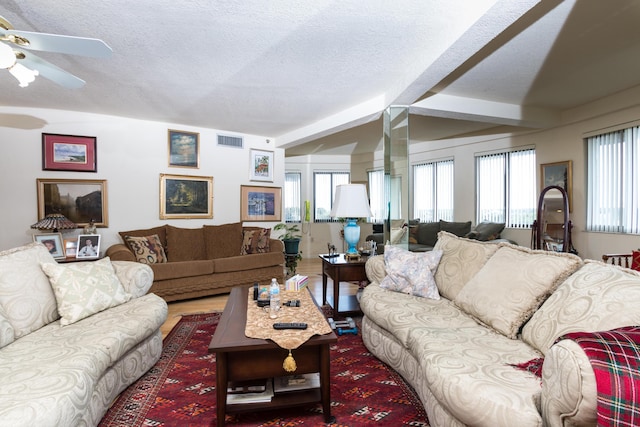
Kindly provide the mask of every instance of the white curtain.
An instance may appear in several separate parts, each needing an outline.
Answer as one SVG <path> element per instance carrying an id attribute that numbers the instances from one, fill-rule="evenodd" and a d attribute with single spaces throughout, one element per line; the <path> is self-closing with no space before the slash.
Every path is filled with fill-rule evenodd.
<path id="1" fill-rule="evenodd" d="M 301 210 L 300 206 L 301 202 L 301 192 L 300 188 L 301 184 L 301 173 L 297 172 L 286 172 L 285 175 L 284 198 L 285 222 L 301 222 Z"/>
<path id="2" fill-rule="evenodd" d="M 384 172 L 381 170 L 368 171 L 369 196 L 370 200 L 370 205 L 373 215 L 370 221 L 379 223 L 383 221 L 385 213 L 384 192 Z"/>
<path id="3" fill-rule="evenodd" d="M 453 190 L 454 192 L 453 179 L 454 165 L 453 160 L 442 161 L 413 165 L 413 218 L 419 218 L 421 222 L 430 222 L 440 220 L 453 221 Z"/>

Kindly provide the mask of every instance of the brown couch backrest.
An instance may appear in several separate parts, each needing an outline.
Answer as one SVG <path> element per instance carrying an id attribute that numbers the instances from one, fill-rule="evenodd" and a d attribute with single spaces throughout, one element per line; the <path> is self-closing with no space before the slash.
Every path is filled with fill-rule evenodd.
<path id="1" fill-rule="evenodd" d="M 171 262 L 197 260 L 202 260 L 207 259 L 205 245 L 203 227 L 193 229 L 174 227 L 167 224 L 167 253 L 168 261 Z"/>
<path id="2" fill-rule="evenodd" d="M 214 259 L 231 257 L 240 255 L 243 237 L 242 232 L 242 224 L 241 222 L 218 225 L 203 225 L 206 256 L 208 259 Z"/>

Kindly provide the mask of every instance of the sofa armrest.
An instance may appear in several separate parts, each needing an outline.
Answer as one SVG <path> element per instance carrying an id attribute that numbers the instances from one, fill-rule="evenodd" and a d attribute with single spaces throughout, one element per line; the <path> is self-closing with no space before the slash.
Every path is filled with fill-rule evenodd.
<path id="1" fill-rule="evenodd" d="M 281 240 L 277 239 L 270 239 L 270 244 L 269 242 L 270 248 L 270 252 L 275 252 L 284 253 L 284 244 Z"/>
<path id="2" fill-rule="evenodd" d="M 542 373 L 542 389 L 541 400 L 542 412 L 546 427 L 562 427 L 566 425 L 577 426 L 593 426 L 597 424 L 597 393 L 595 376 L 588 358 L 577 343 L 571 340 L 561 340 L 550 348 L 545 357 Z"/>
<path id="3" fill-rule="evenodd" d="M 154 276 L 153 271 L 150 266 L 138 262 L 120 261 L 111 261 L 118 278 L 122 284 L 126 292 L 137 298 L 147 294 L 153 283 Z"/>
<path id="4" fill-rule="evenodd" d="M 377 255 L 368 259 L 365 265 L 365 269 L 367 277 L 371 283 L 375 282 L 380 283 L 384 278 L 387 274 L 383 255 Z"/>
<path id="5" fill-rule="evenodd" d="M 113 261 L 126 261 L 137 262 L 136 258 L 133 252 L 129 248 L 129 247 L 122 243 L 118 243 L 113 245 L 109 247 L 105 253 L 105 256 L 107 256 Z"/>

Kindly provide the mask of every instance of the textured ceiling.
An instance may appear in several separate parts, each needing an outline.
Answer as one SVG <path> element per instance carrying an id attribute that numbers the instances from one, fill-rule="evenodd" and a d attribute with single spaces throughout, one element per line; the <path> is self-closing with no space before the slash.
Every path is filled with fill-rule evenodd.
<path id="1" fill-rule="evenodd" d="M 411 105 L 414 140 L 440 139 L 499 126 L 543 127 L 553 123 L 559 112 L 640 84 L 640 2 L 636 0 L 597 1 L 471 0 L 343 0 L 339 1 L 259 0 L 213 2 L 206 0 L 83 1 L 79 0 L 3 0 L 0 12 L 18 30 L 101 38 L 114 50 L 111 58 L 99 59 L 43 52 L 37 55 L 87 81 L 82 89 L 68 90 L 40 77 L 27 88 L 19 88 L 10 73 L 0 71 L 0 104 L 9 106 L 53 108 L 116 115 L 270 137 L 290 155 L 314 153 L 358 153 L 370 151 L 380 142 L 380 113 L 390 104 Z"/>

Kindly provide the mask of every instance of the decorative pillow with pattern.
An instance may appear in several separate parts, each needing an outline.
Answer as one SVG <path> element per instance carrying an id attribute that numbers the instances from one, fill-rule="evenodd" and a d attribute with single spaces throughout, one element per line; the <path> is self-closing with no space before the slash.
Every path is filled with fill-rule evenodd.
<path id="1" fill-rule="evenodd" d="M 133 252 L 138 262 L 146 264 L 167 263 L 167 258 L 160 239 L 158 235 L 151 235 L 149 236 L 136 237 L 132 236 L 125 236 L 124 240 Z"/>
<path id="2" fill-rule="evenodd" d="M 241 249 L 241 255 L 261 253 L 266 253 L 270 252 L 270 235 L 271 229 L 267 228 L 261 228 L 263 229 L 249 230 L 245 230 L 243 234 L 243 241 Z"/>
<path id="3" fill-rule="evenodd" d="M 441 299 L 433 275 L 437 269 L 440 260 L 442 256 L 442 251 L 436 250 L 428 252 L 414 253 L 395 246 L 386 246 L 384 256 L 386 266 L 387 274 L 380 284 L 381 287 L 393 291 L 405 293 L 411 295 L 433 299 Z"/>
<path id="4" fill-rule="evenodd" d="M 50 264 L 41 264 L 42 269 L 49 277 L 58 305 L 58 311 L 61 317 L 60 324 L 64 326 L 71 324 L 104 310 L 125 303 L 131 299 L 131 295 L 126 293 L 113 268 L 110 259 L 107 257 L 94 262 L 79 262 L 66 265 Z"/>
<path id="5" fill-rule="evenodd" d="M 632 251 L 632 261 L 631 266 L 630 268 L 637 271 L 640 271 L 640 250 L 636 250 Z"/>

